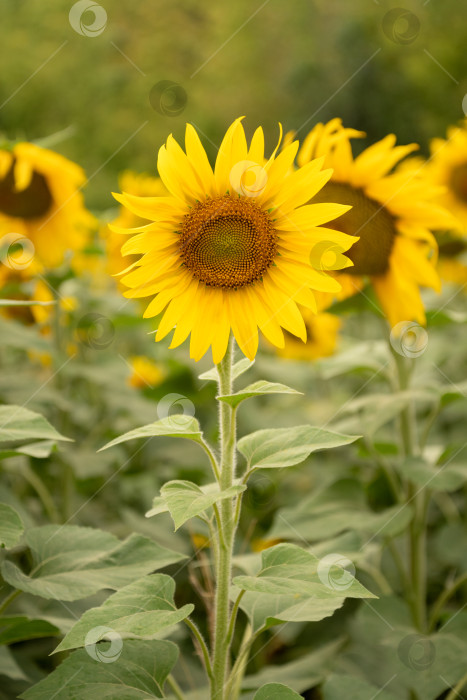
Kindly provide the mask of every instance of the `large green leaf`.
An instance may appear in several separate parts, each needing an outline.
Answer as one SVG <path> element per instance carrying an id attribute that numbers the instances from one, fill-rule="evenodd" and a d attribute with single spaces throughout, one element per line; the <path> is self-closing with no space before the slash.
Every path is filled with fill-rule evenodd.
<path id="1" fill-rule="evenodd" d="M 342 700 L 343 697 L 347 700 L 387 700 L 399 700 L 399 697 L 360 678 L 348 675 L 340 674 L 332 674 L 326 681 L 323 687 L 323 696 L 324 700 Z"/>
<path id="2" fill-rule="evenodd" d="M 295 465 L 305 460 L 309 454 L 318 450 L 331 448 L 349 444 L 356 440 L 359 436 L 348 436 L 315 427 L 305 425 L 291 428 L 277 429 L 266 429 L 255 432 L 240 439 L 238 443 L 238 448 L 247 461 L 249 469 L 270 468 L 280 468 Z"/>
<path id="3" fill-rule="evenodd" d="M 326 558 L 320 559 L 296 545 L 283 543 L 265 550 L 262 554 L 262 569 L 254 576 L 236 576 L 233 581 L 236 587 L 247 592 L 242 598 L 241 607 L 249 616 L 255 630 L 264 624 L 268 626 L 286 621 L 318 621 L 330 615 L 343 604 L 345 598 L 373 598 L 374 596 L 361 585 L 351 573 L 335 563 L 335 558 Z"/>
<path id="4" fill-rule="evenodd" d="M 300 394 L 303 392 L 299 392 L 281 383 L 273 383 L 262 380 L 260 380 L 231 395 L 221 395 L 217 397 L 217 399 L 226 403 L 235 408 L 243 401 L 252 397 L 270 394 Z"/>
<path id="5" fill-rule="evenodd" d="M 34 439 L 72 441 L 57 432 L 43 416 L 27 409 L 21 406 L 11 405 L 0 406 L 0 443 L 20 441 L 26 441 Z"/>
<path id="6" fill-rule="evenodd" d="M 23 669 L 22 670 L 9 648 L 5 646 L 0 646 L 0 676 L 6 676 L 14 680 L 26 681 L 27 677 Z"/>
<path id="7" fill-rule="evenodd" d="M 449 462 L 445 465 L 435 466 L 427 460 L 422 457 L 413 457 L 406 460 L 400 465 L 400 473 L 417 485 L 421 487 L 426 487 L 431 490 L 451 492 L 459 489 L 463 484 L 467 482 L 467 464 L 460 462 Z"/>
<path id="8" fill-rule="evenodd" d="M 10 644 L 31 639 L 55 636 L 59 634 L 59 630 L 56 626 L 45 620 L 39 619 L 32 619 L 26 616 L 20 615 L 13 615 L 11 616 L 4 616 L 0 618 L 0 644 Z"/>
<path id="9" fill-rule="evenodd" d="M 163 688 L 167 677 L 176 663 L 178 656 L 178 648 L 170 641 L 152 641 L 126 640 L 113 657 L 108 656 L 108 651 L 100 653 L 98 649 L 81 649 L 75 652 L 48 676 L 20 696 L 24 700 L 50 700 L 54 698 L 62 700 L 145 700 L 164 697 Z"/>
<path id="10" fill-rule="evenodd" d="M 44 440 L 40 441 L 18 446 L 0 451 L 0 459 L 6 459 L 6 458 L 18 455 L 24 455 L 42 459 L 48 457 L 52 452 L 56 446 L 56 442 L 51 440 Z"/>
<path id="11" fill-rule="evenodd" d="M 11 562 L 5 561 L 2 566 L 2 575 L 9 584 L 23 591 L 46 598 L 70 601 L 86 597 L 102 589 L 116 590 L 149 573 L 185 558 L 185 556 L 162 547 L 148 538 L 135 534 L 122 541 L 111 534 L 96 529 L 74 526 L 62 526 L 48 525 L 28 530 L 25 534 L 25 540 L 31 551 L 33 560 L 33 570 L 28 576 Z"/>
<path id="12" fill-rule="evenodd" d="M 100 607 L 89 609 L 73 627 L 56 649 L 55 652 L 86 646 L 89 634 L 98 627 L 107 628 L 124 638 L 134 638 L 151 639 L 167 628 L 173 626 L 190 615 L 194 608 L 190 603 L 177 610 L 174 601 L 175 581 L 169 576 L 162 574 L 156 574 L 139 579 L 110 596 Z"/>
<path id="13" fill-rule="evenodd" d="M 255 361 L 247 358 L 243 358 L 237 362 L 233 365 L 232 372 L 232 380 L 236 379 L 249 369 L 251 367 L 252 367 Z M 211 369 L 199 375 L 199 379 L 204 380 L 214 381 L 218 382 L 218 372 L 216 367 L 212 367 Z"/>
<path id="14" fill-rule="evenodd" d="M 17 512 L 10 506 L 4 503 L 0 503 L 0 545 L 9 548 L 17 544 L 24 530 L 24 526 L 21 518 Z"/>
<path id="15" fill-rule="evenodd" d="M 224 491 L 220 491 L 217 484 L 213 484 L 211 489 L 204 491 L 198 486 L 191 481 L 171 481 L 165 484 L 161 489 L 161 497 L 166 504 L 169 511 L 174 521 L 176 530 L 188 520 L 203 513 L 214 504 L 222 500 L 233 498 L 246 489 L 246 485 L 234 485 Z"/>
<path id="16" fill-rule="evenodd" d="M 183 414 L 178 415 L 172 415 L 150 424 L 145 425 L 119 436 L 102 447 L 99 451 L 104 450 L 116 445 L 138 438 L 163 437 L 177 437 L 191 439 L 197 442 L 201 442 L 202 438 L 202 433 L 198 422 L 194 417 Z"/>
<path id="17" fill-rule="evenodd" d="M 284 685 L 277 683 L 269 683 L 258 690 L 254 696 L 254 700 L 295 700 L 303 697 Z"/>
<path id="18" fill-rule="evenodd" d="M 375 512 L 369 509 L 365 502 L 364 493 L 358 481 L 351 479 L 343 479 L 302 499 L 296 506 L 282 509 L 277 514 L 273 524 L 266 537 L 270 539 L 283 539 L 314 542 L 328 539 L 348 530 L 370 534 L 380 537 L 395 536 L 406 528 L 413 515 L 413 507 L 397 505 L 380 512 Z"/>

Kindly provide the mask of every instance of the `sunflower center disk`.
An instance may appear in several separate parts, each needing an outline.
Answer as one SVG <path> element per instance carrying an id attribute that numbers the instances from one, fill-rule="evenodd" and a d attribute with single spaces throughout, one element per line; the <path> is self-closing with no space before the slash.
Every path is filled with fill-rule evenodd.
<path id="1" fill-rule="evenodd" d="M 467 162 L 453 169 L 451 176 L 451 187 L 455 195 L 461 200 L 467 204 Z"/>
<path id="2" fill-rule="evenodd" d="M 227 195 L 196 204 L 188 215 L 184 217 L 180 239 L 180 254 L 185 264 L 199 280 L 212 287 L 236 288 L 250 284 L 261 278 L 271 264 L 277 252 L 277 236 L 270 216 L 253 201 Z"/>
<path id="3" fill-rule="evenodd" d="M 345 274 L 364 275 L 380 275 L 385 273 L 389 266 L 389 259 L 397 232 L 395 226 L 394 219 L 382 205 L 366 196 L 363 191 L 346 184 L 332 182 L 325 185 L 323 189 L 313 198 L 312 202 L 336 202 L 351 205 L 352 209 L 340 217 L 327 224 L 327 227 L 352 235 L 360 236 L 360 240 L 344 254 L 353 261 L 354 266 L 345 269 Z"/>
<path id="4" fill-rule="evenodd" d="M 29 185 L 23 190 L 19 192 L 15 191 L 14 168 L 14 160 L 9 170 L 3 179 L 0 179 L 0 212 L 8 216 L 26 219 L 31 219 L 38 218 L 46 214 L 52 205 L 52 196 L 44 176 L 39 173 L 34 171 Z"/>

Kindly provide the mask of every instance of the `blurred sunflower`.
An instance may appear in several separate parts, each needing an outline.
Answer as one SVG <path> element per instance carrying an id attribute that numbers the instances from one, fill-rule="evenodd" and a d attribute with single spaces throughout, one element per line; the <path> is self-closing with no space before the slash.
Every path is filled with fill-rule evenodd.
<path id="1" fill-rule="evenodd" d="M 298 155 L 298 163 L 302 168 L 314 158 L 324 157 L 324 165 L 334 169 L 331 181 L 314 197 L 313 201 L 329 202 L 336 201 L 351 205 L 352 209 L 329 225 L 360 238 L 347 254 L 355 265 L 337 277 L 344 282 L 349 294 L 357 292 L 364 279 L 369 278 L 389 323 L 393 326 L 404 320 L 415 320 L 424 324 L 425 315 L 419 287 L 428 287 L 440 291 L 440 280 L 435 268 L 437 245 L 431 230 L 450 228 L 454 218 L 436 202 L 441 190 L 430 182 L 418 164 L 406 161 L 402 169 L 391 172 L 398 162 L 418 148 L 416 144 L 396 146 L 396 136 L 389 135 L 366 149 L 357 158 L 353 157 L 350 139 L 364 136 L 363 132 L 343 127 L 340 119 L 335 119 L 324 125 L 319 123 L 308 135 Z"/>
<path id="2" fill-rule="evenodd" d="M 447 139 L 437 138 L 433 139 L 430 145 L 431 157 L 427 165 L 428 171 L 434 183 L 446 187 L 445 192 L 440 199 L 441 203 L 458 218 L 462 225 L 463 233 L 467 235 L 467 118 L 460 126 L 450 126 L 447 131 Z"/>
<path id="3" fill-rule="evenodd" d="M 149 219 L 139 216 L 125 206 L 121 206 L 117 218 L 103 228 L 101 233 L 105 243 L 107 262 L 107 272 L 111 275 L 118 275 L 128 266 L 128 262 L 123 260 L 121 252 L 122 242 L 122 235 L 113 231 L 114 227 L 128 229 L 148 223 Z M 136 196 L 145 197 L 165 196 L 169 194 L 160 178 L 144 174 L 140 174 L 130 171 L 124 171 L 119 178 L 119 188 L 125 193 Z"/>
<path id="4" fill-rule="evenodd" d="M 307 340 L 305 344 L 291 334 L 286 334 L 286 340 L 284 348 L 278 350 L 278 354 L 282 357 L 290 359 L 310 361 L 333 355 L 337 346 L 339 333 L 342 323 L 341 319 L 334 314 L 326 312 L 319 312 L 315 315 L 307 309 L 303 309 L 302 312 L 307 330 Z"/>
<path id="5" fill-rule="evenodd" d="M 276 157 L 278 145 L 269 160 L 265 161 L 263 131 L 258 127 L 248 147 L 241 119 L 237 119 L 228 129 L 220 147 L 213 172 L 196 131 L 189 123 L 186 128 L 186 154 L 171 135 L 158 153 L 158 173 L 171 195 L 164 197 L 139 197 L 124 193 L 114 197 L 135 214 L 151 220 L 150 224 L 128 230 L 133 236 L 122 246 L 122 253 L 142 256 L 129 267 L 122 281 L 131 290 L 125 294 L 130 297 L 154 296 L 144 314 L 153 318 L 165 310 L 154 339 L 161 340 L 175 327 L 171 347 L 178 347 L 191 333 L 190 352 L 195 361 L 200 359 L 211 345 L 214 362 L 218 363 L 224 356 L 231 330 L 244 354 L 253 359 L 258 348 L 258 327 L 272 344 L 282 348 L 285 342 L 282 328 L 306 341 L 306 326 L 297 304 L 317 311 L 312 289 L 334 293 L 340 290 L 339 283 L 314 263 L 313 248 L 337 244 L 345 252 L 356 239 L 321 225 L 347 212 L 348 206 L 331 203 L 315 204 L 313 198 L 331 177 L 331 171 L 321 171 L 322 160 L 312 162 L 292 173 L 291 169 L 298 147 L 298 142 L 291 143 Z M 335 261 L 334 269 L 351 265 L 347 257 Z"/>
<path id="6" fill-rule="evenodd" d="M 11 277 L 29 277 L 46 269 L 54 268 L 63 262 L 66 251 L 80 250 L 86 242 L 89 228 L 94 224 L 94 217 L 86 210 L 80 190 L 86 180 L 83 170 L 78 166 L 59 154 L 30 143 L 17 143 L 11 150 L 0 149 L 0 259 L 2 263 L 0 273 L 0 282 Z"/>
<path id="7" fill-rule="evenodd" d="M 130 358 L 130 363 L 132 371 L 128 378 L 128 384 L 133 387 L 138 389 L 153 388 L 159 385 L 164 380 L 166 373 L 159 364 L 144 356 L 134 356 Z"/>

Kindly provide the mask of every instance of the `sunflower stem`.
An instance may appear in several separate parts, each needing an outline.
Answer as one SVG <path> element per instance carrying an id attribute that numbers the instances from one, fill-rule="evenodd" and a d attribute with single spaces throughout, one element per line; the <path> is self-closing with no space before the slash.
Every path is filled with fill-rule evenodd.
<path id="1" fill-rule="evenodd" d="M 427 589 L 426 534 L 426 519 L 429 495 L 425 490 L 418 489 L 410 480 L 407 485 L 407 492 L 406 505 L 413 504 L 415 512 L 410 525 L 409 538 L 409 567 L 411 583 L 411 592 L 410 601 L 414 623 L 421 632 L 425 632 L 427 624 L 427 610 L 426 601 Z M 400 424 L 403 454 L 407 458 L 419 455 L 420 451 L 417 434 L 416 416 L 413 403 L 411 400 L 401 413 Z M 409 391 L 414 360 L 401 355 L 396 351 L 392 350 L 397 370 L 398 384 L 399 391 Z"/>
<path id="2" fill-rule="evenodd" d="M 213 660 L 212 665 L 211 700 L 224 700 L 224 684 L 229 671 L 231 638 L 229 634 L 230 614 L 230 592 L 232 561 L 235 531 L 234 512 L 234 498 L 221 501 L 218 531 L 218 555 L 216 563 L 216 586 Z M 221 490 L 225 490 L 232 486 L 235 472 L 236 426 L 236 411 L 226 403 L 219 402 L 221 468 L 219 483 Z M 218 377 L 219 395 L 232 394 L 233 339 L 231 335 L 224 359 L 217 365 Z"/>

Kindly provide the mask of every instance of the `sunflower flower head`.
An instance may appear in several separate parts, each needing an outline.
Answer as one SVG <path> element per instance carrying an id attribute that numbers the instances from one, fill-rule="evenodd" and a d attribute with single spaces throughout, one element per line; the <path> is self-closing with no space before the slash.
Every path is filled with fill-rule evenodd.
<path id="1" fill-rule="evenodd" d="M 21 142 L 8 149 L 0 149 L 0 263 L 0 279 L 4 281 L 14 276 L 22 278 L 31 276 L 46 269 L 51 269 L 61 264 L 67 251 L 76 252 L 86 244 L 90 229 L 95 223 L 94 217 L 85 208 L 81 190 L 86 180 L 84 173 L 81 168 L 59 154 L 31 143 Z"/>
<path id="2" fill-rule="evenodd" d="M 231 331 L 244 354 L 253 359 L 258 348 L 258 328 L 273 345 L 284 347 L 284 330 L 306 341 L 306 326 L 298 304 L 317 312 L 313 291 L 337 293 L 341 284 L 327 272 L 353 264 L 343 254 L 355 242 L 356 238 L 324 225 L 348 211 L 348 206 L 332 202 L 316 203 L 315 196 L 330 179 L 332 170 L 322 170 L 322 159 L 313 160 L 297 170 L 292 168 L 298 148 L 298 142 L 292 142 L 277 155 L 279 143 L 269 159 L 265 158 L 263 130 L 258 127 L 248 145 L 241 119 L 236 119 L 222 141 L 213 170 L 195 129 L 187 124 L 184 150 L 171 135 L 158 154 L 158 173 L 168 192 L 167 196 L 142 197 L 125 193 L 115 196 L 131 213 L 150 221 L 144 226 L 113 230 L 131 234 L 131 238 L 122 247 L 122 254 L 140 256 L 127 269 L 122 279 L 128 297 L 152 297 L 144 316 L 155 317 L 162 313 L 155 337 L 157 342 L 174 330 L 170 347 L 177 347 L 190 336 L 190 354 L 197 361 L 211 347 L 215 364 L 220 362 L 226 350 Z"/>
<path id="3" fill-rule="evenodd" d="M 335 119 L 326 124 L 319 124 L 308 134 L 298 155 L 298 163 L 303 167 L 313 158 L 324 157 L 324 165 L 333 169 L 332 178 L 315 197 L 315 201 L 337 201 L 351 205 L 351 209 L 329 225 L 360 238 L 347 254 L 355 264 L 338 277 L 346 278 L 344 286 L 355 291 L 362 287 L 362 280 L 369 278 L 390 325 L 395 326 L 402 321 L 414 320 L 424 324 L 425 315 L 419 287 L 430 287 L 439 292 L 440 282 L 435 267 L 437 252 L 437 245 L 432 231 L 445 229 L 452 225 L 453 217 L 437 202 L 441 190 L 432 183 L 417 159 L 407 160 L 398 167 L 394 167 L 419 147 L 415 144 L 397 147 L 395 135 L 389 135 L 366 149 L 355 158 L 352 152 L 351 139 L 364 137 L 364 133 L 343 127 L 340 119 Z"/>

